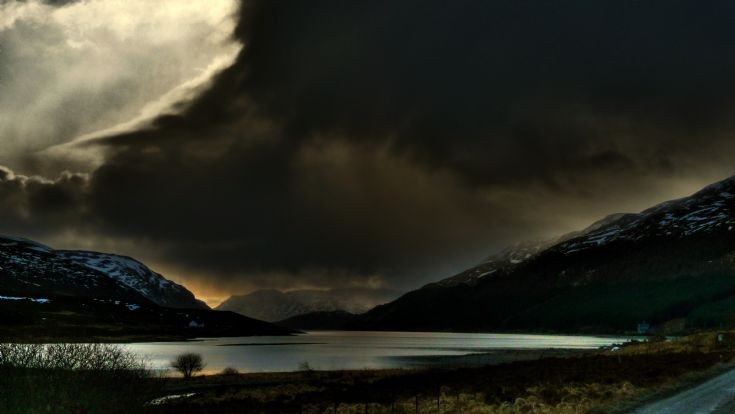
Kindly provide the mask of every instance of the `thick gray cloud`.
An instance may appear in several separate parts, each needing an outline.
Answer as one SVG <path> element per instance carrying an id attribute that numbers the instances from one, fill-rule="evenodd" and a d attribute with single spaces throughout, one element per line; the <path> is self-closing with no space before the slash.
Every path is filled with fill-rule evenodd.
<path id="1" fill-rule="evenodd" d="M 57 195 L 46 195 L 42 204 L 73 212 L 77 220 L 64 216 L 60 241 L 69 246 L 97 242 L 149 260 L 213 297 L 260 287 L 322 287 L 362 285 L 408 288 L 444 276 L 513 241 L 557 234 L 578 228 L 608 213 L 641 209 L 666 198 L 683 195 L 710 181 L 733 173 L 735 141 L 731 140 L 735 59 L 730 19 L 734 10 L 730 2 L 656 1 L 573 2 L 457 1 L 246 1 L 235 34 L 244 47 L 231 66 L 214 77 L 209 88 L 180 110 L 158 117 L 148 128 L 105 134 L 77 146 L 78 151 L 101 148 L 106 155 L 101 166 Z M 27 224 L 29 233 L 52 228 L 52 216 L 40 225 Z M 62 187 L 63 178 L 48 185 Z"/>
<path id="2" fill-rule="evenodd" d="M 89 134 L 97 134 L 121 124 L 130 126 L 143 124 L 144 119 L 161 114 L 174 101 L 188 98 L 192 89 L 219 67 L 230 63 L 241 46 L 230 37 L 235 23 L 231 16 L 237 9 L 237 0 L 222 0 L 209 5 L 199 2 L 153 3 L 141 0 L 120 1 L 108 0 L 92 0 L 80 2 L 42 2 L 33 0 L 0 2 L 0 138 L 0 163 L 25 172 L 55 175 L 64 170 L 86 168 L 99 162 L 97 154 L 70 152 L 54 147 Z"/>
<path id="3" fill-rule="evenodd" d="M 55 179 L 51 180 L 36 176 L 26 176 L 18 175 L 4 167 L 0 167 L 0 197 L 3 201 L 0 205 L 0 226 L 7 231 L 27 231 L 32 228 L 39 234 L 49 236 L 55 233 L 64 231 L 67 224 L 71 226 L 79 226 L 83 224 L 78 221 L 84 214 L 88 177 L 84 174 L 73 174 L 66 172 Z"/>

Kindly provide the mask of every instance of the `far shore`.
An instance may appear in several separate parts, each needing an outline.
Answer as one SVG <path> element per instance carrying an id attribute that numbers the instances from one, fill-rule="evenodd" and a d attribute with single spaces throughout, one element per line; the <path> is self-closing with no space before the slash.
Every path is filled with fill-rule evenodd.
<path id="1" fill-rule="evenodd" d="M 104 335 L 51 335 L 47 332 L 30 332 L 25 330 L 21 332 L 15 332 L 3 329 L 0 333 L 0 342 L 11 343 L 117 343 L 121 344 L 136 343 L 175 342 L 192 342 L 216 338 L 258 337 L 274 335 L 246 335 L 224 336 L 211 336 L 162 334 L 147 334 L 124 333 L 116 334 L 109 332 Z M 400 332 L 423 333 L 484 334 L 539 335 L 576 336 L 585 337 L 637 339 L 645 339 L 645 336 L 628 333 L 617 334 L 608 332 L 603 333 L 575 332 L 571 333 L 539 331 L 497 331 L 491 332 L 473 331 L 369 331 L 347 330 L 346 332 L 382 332 L 391 333 Z M 306 330 L 301 332 L 277 336 L 296 336 L 306 334 L 310 332 L 333 332 L 342 330 Z"/>

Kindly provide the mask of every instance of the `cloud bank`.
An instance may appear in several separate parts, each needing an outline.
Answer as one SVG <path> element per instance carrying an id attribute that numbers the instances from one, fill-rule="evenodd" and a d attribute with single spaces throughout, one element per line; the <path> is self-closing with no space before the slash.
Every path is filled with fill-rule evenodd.
<path id="1" fill-rule="evenodd" d="M 53 188 L 74 188 L 64 200 L 41 203 L 67 214 L 60 218 L 24 205 L 27 219 L 7 222 L 68 246 L 101 245 L 143 258 L 210 297 L 265 287 L 290 288 L 367 285 L 407 289 L 451 274 L 511 242 L 569 232 L 612 212 L 640 210 L 655 202 L 692 192 L 706 183 L 732 174 L 735 157 L 732 122 L 735 56 L 730 47 L 731 3 L 609 1 L 582 4 L 578 2 L 456 1 L 351 2 L 245 1 L 241 6 L 233 36 L 243 48 L 226 69 L 205 76 L 195 94 L 139 128 L 109 129 L 71 148 L 101 150 L 105 157 L 89 174 L 44 181 Z M 207 40 L 160 34 L 168 43 L 204 51 Z M 139 104 L 124 117 L 74 132 L 75 137 L 133 119 Z M 161 63 L 157 50 L 132 48 L 136 53 Z M 56 125 L 79 125 L 75 109 Z M 126 66 L 121 72 L 137 79 L 147 76 Z M 26 189 L 19 198 L 26 201 L 32 192 Z"/>

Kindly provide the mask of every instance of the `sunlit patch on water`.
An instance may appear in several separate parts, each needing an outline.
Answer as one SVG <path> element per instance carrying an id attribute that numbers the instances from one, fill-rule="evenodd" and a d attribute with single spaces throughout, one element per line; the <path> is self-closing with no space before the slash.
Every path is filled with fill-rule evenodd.
<path id="1" fill-rule="evenodd" d="M 180 342 L 141 343 L 124 345 L 134 352 L 147 358 L 154 368 L 165 371 L 175 355 L 185 352 L 194 352 L 202 355 L 206 363 L 206 373 L 218 373 L 229 366 L 241 372 L 273 372 L 294 371 L 307 362 L 313 369 L 358 369 L 403 368 L 415 366 L 415 361 L 411 357 L 456 356 L 504 350 L 567 349 L 594 349 L 626 341 L 630 338 L 613 337 L 546 335 L 409 332 L 373 332 L 317 331 L 295 336 L 265 337 L 209 338 L 194 341 Z"/>

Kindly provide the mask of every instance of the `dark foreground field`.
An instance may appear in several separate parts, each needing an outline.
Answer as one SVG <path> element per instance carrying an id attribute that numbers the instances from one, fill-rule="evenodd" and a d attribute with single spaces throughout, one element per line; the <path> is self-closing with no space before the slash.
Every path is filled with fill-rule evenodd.
<path id="1" fill-rule="evenodd" d="M 644 399 L 663 387 L 672 388 L 713 372 L 721 363 L 732 359 L 733 353 L 697 353 L 669 353 L 654 355 L 596 355 L 571 358 L 555 358 L 516 362 L 489 367 L 435 370 L 406 370 L 319 372 L 302 372 L 283 374 L 250 374 L 201 377 L 188 382 L 172 379 L 164 380 L 163 393 L 189 396 L 170 400 L 164 404 L 149 406 L 143 412 L 150 413 L 427 413 L 492 413 L 523 412 L 566 413 L 609 412 Z"/>
<path id="2" fill-rule="evenodd" d="M 190 380 L 157 377 L 121 348 L 102 345 L 52 345 L 44 349 L 38 345 L 0 345 L 0 413 L 125 413 L 163 414 L 200 413 L 590 413 L 621 412 L 643 401 L 694 383 L 729 368 L 735 354 L 727 341 L 717 341 L 717 334 L 706 334 L 670 342 L 656 342 L 627 346 L 620 350 L 574 354 L 476 367 L 403 370 L 315 371 L 306 368 L 290 373 L 234 373 L 196 377 Z"/>

